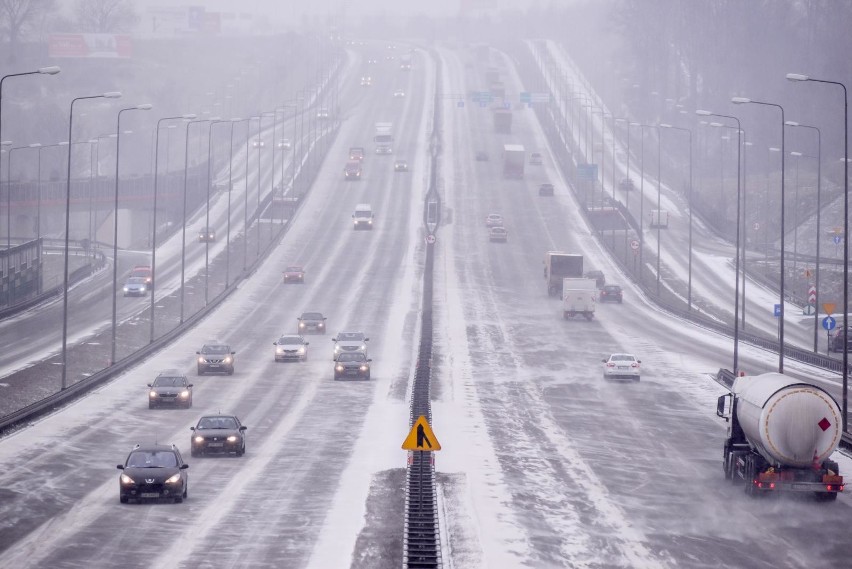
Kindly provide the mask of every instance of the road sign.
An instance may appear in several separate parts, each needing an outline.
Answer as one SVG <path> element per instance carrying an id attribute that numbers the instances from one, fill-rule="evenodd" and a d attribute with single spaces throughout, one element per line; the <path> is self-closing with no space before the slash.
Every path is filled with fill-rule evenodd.
<path id="1" fill-rule="evenodd" d="M 597 180 L 598 164 L 580 164 L 577 166 L 578 178 L 585 180 Z"/>
<path id="2" fill-rule="evenodd" d="M 754 222 L 753 225 L 753 229 L 754 231 L 758 231 L 760 229 L 760 225 L 759 222 Z"/>
<path id="3" fill-rule="evenodd" d="M 402 445 L 402 449 L 414 451 L 436 451 L 441 450 L 441 446 L 424 416 L 420 416 L 415 423 Z"/>
<path id="4" fill-rule="evenodd" d="M 812 273 L 811 269 L 807 268 L 804 271 L 804 277 L 809 279 L 812 275 Z M 811 289 L 811 290 L 815 290 L 812 286 Z"/>
<path id="5" fill-rule="evenodd" d="M 781 315 L 781 305 L 779 304 L 775 304 L 774 307 L 774 316 L 776 317 L 780 317 Z"/>
<path id="6" fill-rule="evenodd" d="M 547 103 L 550 101 L 550 97 L 549 93 L 530 93 L 530 102 L 534 102 Z"/>
<path id="7" fill-rule="evenodd" d="M 826 316 L 822 321 L 822 327 L 827 331 L 833 330 L 836 326 L 836 320 L 830 316 Z"/>
<path id="8" fill-rule="evenodd" d="M 807 316 L 811 316 L 815 314 L 816 314 L 816 307 L 812 304 L 808 304 L 803 307 L 802 311 L 803 315 Z"/>
<path id="9" fill-rule="evenodd" d="M 833 314 L 834 311 L 836 307 L 836 303 L 824 303 L 822 304 L 823 310 L 824 312 L 829 315 Z"/>
<path id="10" fill-rule="evenodd" d="M 843 238 L 839 235 L 835 235 L 833 238 L 833 241 L 835 245 L 837 245 L 841 243 L 842 239 Z"/>
<path id="11" fill-rule="evenodd" d="M 436 242 L 436 238 L 434 234 L 430 234 L 426 236 L 425 241 L 428 244 L 433 244 Z"/>
<path id="12" fill-rule="evenodd" d="M 816 303 L 816 289 L 813 285 L 809 288 L 808 297 L 808 303 L 812 305 Z M 810 271 L 807 271 L 808 275 L 806 276 L 809 276 Z"/>
<path id="13" fill-rule="evenodd" d="M 630 244 L 631 249 L 635 251 L 639 249 L 640 245 L 640 242 L 637 240 L 635 239 L 631 241 Z"/>
<path id="14" fill-rule="evenodd" d="M 471 95 L 471 100 L 475 102 L 486 103 L 490 103 L 493 99 L 493 95 L 489 92 L 473 92 Z"/>
<path id="15" fill-rule="evenodd" d="M 523 103 L 531 103 L 532 101 L 532 94 L 528 92 L 521 92 L 520 95 L 520 102 Z"/>

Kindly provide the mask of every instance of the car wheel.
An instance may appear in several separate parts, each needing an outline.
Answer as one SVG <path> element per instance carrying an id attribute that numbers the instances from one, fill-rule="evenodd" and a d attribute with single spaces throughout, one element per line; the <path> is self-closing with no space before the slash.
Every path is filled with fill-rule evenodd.
<path id="1" fill-rule="evenodd" d="M 228 375 L 231 376 L 234 374 L 234 369 L 230 369 L 229 371 L 228 369 Z"/>
<path id="2" fill-rule="evenodd" d="M 175 504 L 179 504 L 183 502 L 183 496 L 178 496 L 174 498 L 174 502 Z"/>
<path id="3" fill-rule="evenodd" d="M 198 457 L 200 454 L 200 452 L 194 449 L 191 449 L 191 457 Z"/>
<path id="4" fill-rule="evenodd" d="M 204 375 L 204 372 L 201 367 L 197 368 L 197 375 L 200 376 Z"/>
<path id="5" fill-rule="evenodd" d="M 129 500 L 126 496 L 120 495 L 120 503 L 125 504 L 126 504 L 130 501 Z"/>
<path id="6" fill-rule="evenodd" d="M 368 372 L 365 377 L 365 380 L 369 381 L 371 377 L 370 372 Z"/>
<path id="7" fill-rule="evenodd" d="M 240 449 L 237 450 L 236 454 L 238 457 L 242 457 L 245 453 L 245 444 L 243 443 Z"/>
<path id="8" fill-rule="evenodd" d="M 336 373 L 334 376 L 334 380 L 336 381 L 339 380 L 339 377 Z"/>
<path id="9" fill-rule="evenodd" d="M 635 376 L 634 380 L 637 382 L 641 381 L 640 380 L 640 376 L 636 375 L 638 376 Z"/>
<path id="10" fill-rule="evenodd" d="M 155 407 L 155 405 L 150 402 L 149 403 L 149 409 L 154 409 Z"/>

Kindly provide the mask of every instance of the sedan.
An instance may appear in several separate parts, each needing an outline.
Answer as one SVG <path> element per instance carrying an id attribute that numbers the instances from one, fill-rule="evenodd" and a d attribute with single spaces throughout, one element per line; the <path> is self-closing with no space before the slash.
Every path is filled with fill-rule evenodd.
<path id="1" fill-rule="evenodd" d="M 288 139 L 283 139 L 278 143 L 278 147 L 284 150 L 291 150 L 292 148 L 292 144 L 290 140 Z"/>
<path id="2" fill-rule="evenodd" d="M 193 384 L 189 383 L 187 378 L 184 374 L 177 370 L 169 370 L 159 373 L 153 383 L 147 384 L 149 388 L 149 409 L 163 406 L 191 408 L 192 404 L 192 390 Z"/>
<path id="3" fill-rule="evenodd" d="M 485 223 L 486 227 L 503 227 L 503 219 L 502 215 L 494 213 L 490 213 L 486 218 Z"/>
<path id="4" fill-rule="evenodd" d="M 315 312 L 306 312 L 297 318 L 298 322 L 298 333 L 308 333 L 325 334 L 326 332 L 325 318 L 321 313 Z"/>
<path id="5" fill-rule="evenodd" d="M 341 353 L 352 353 L 359 352 L 367 355 L 367 343 L 370 339 L 362 332 L 339 332 L 332 340 L 335 344 L 333 354 L 334 359 Z"/>
<path id="6" fill-rule="evenodd" d="M 367 358 L 364 353 L 356 352 L 344 352 L 339 354 L 335 360 L 334 375 L 334 380 L 349 378 L 370 380 L 370 365 L 371 359 Z"/>
<path id="7" fill-rule="evenodd" d="M 209 228 L 204 228 L 199 232 L 198 237 L 198 242 L 214 242 L 216 238 L 215 231 Z"/>
<path id="8" fill-rule="evenodd" d="M 146 446 L 136 445 L 128 456 L 124 464 L 117 465 L 117 469 L 122 471 L 119 482 L 120 502 L 127 503 L 132 499 L 140 502 L 147 499 L 170 499 L 179 504 L 188 496 L 188 475 L 186 471 L 189 467 L 183 460 L 180 453 L 175 445 L 166 445 L 156 444 Z"/>
<path id="9" fill-rule="evenodd" d="M 124 297 L 131 296 L 145 296 L 150 290 L 145 278 L 141 277 L 132 277 L 128 278 L 123 288 Z"/>
<path id="10" fill-rule="evenodd" d="M 299 266 L 288 266 L 283 273 L 283 283 L 297 283 L 304 284 L 305 273 L 303 267 Z"/>
<path id="11" fill-rule="evenodd" d="M 191 437 L 191 453 L 193 457 L 210 453 L 217 453 L 221 454 L 234 453 L 239 457 L 245 454 L 245 432 L 248 428 L 242 424 L 235 415 L 210 415 L 201 417 L 196 426 L 189 429 L 194 433 Z"/>
<path id="12" fill-rule="evenodd" d="M 613 302 L 622 303 L 623 297 L 623 293 L 622 288 L 618 285 L 605 285 L 600 289 L 599 298 L 600 302 Z"/>
<path id="13" fill-rule="evenodd" d="M 283 335 L 275 342 L 273 342 L 274 350 L 274 356 L 275 362 L 286 361 L 303 361 L 307 360 L 308 354 L 307 346 L 310 344 L 301 335 Z"/>
<path id="14" fill-rule="evenodd" d="M 504 227 L 500 226 L 496 226 L 489 229 L 489 242 L 499 242 L 506 243 L 508 239 L 508 231 Z"/>
<path id="15" fill-rule="evenodd" d="M 394 163 L 394 171 L 397 172 L 408 172 L 408 168 L 409 170 L 408 164 L 406 160 L 396 160 Z"/>
<path id="16" fill-rule="evenodd" d="M 253 148 L 264 148 L 265 146 L 265 142 L 261 140 L 254 140 L 252 143 Z"/>
<path id="17" fill-rule="evenodd" d="M 609 358 L 601 360 L 604 364 L 603 377 L 605 380 L 612 379 L 628 379 L 636 381 L 640 381 L 640 367 L 641 361 L 631 354 L 617 353 L 609 356 Z"/>
<path id="18" fill-rule="evenodd" d="M 405 93 L 402 89 L 398 89 L 394 91 L 393 96 L 395 98 L 401 98 L 405 97 Z"/>

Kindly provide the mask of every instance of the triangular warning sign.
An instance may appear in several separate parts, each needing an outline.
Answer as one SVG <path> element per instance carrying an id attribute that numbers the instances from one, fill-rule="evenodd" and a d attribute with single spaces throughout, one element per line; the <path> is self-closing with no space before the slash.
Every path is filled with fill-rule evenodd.
<path id="1" fill-rule="evenodd" d="M 402 449 L 414 451 L 436 451 L 441 450 L 441 446 L 424 416 L 420 416 L 413 425 L 411 430 L 402 445 Z"/>

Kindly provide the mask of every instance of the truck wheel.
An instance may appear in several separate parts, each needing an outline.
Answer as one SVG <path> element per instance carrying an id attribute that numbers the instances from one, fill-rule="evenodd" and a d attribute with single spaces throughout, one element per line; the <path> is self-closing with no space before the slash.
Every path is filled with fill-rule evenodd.
<path id="1" fill-rule="evenodd" d="M 837 498 L 837 492 L 816 492 L 815 497 L 816 501 L 821 502 L 834 502 Z"/>

